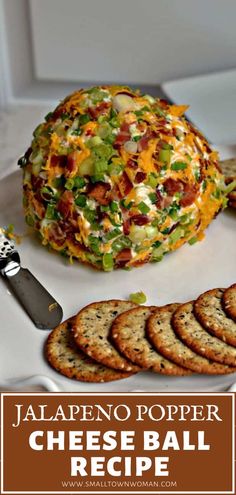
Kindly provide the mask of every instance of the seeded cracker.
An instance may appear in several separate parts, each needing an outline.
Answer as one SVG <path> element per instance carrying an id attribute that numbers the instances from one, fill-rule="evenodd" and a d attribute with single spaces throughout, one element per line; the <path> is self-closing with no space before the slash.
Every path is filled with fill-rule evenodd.
<path id="1" fill-rule="evenodd" d="M 216 375 L 217 374 L 226 374 L 234 372 L 234 369 L 228 366 L 214 362 L 196 353 L 181 341 L 175 333 L 171 324 L 171 319 L 173 314 L 180 305 L 181 304 L 170 304 L 163 307 L 157 308 L 148 320 L 146 330 L 147 336 L 152 344 L 162 355 L 179 365 L 188 368 L 195 372 L 200 373 Z"/>
<path id="2" fill-rule="evenodd" d="M 199 298 L 195 301 L 194 306 L 194 311 L 195 315 L 198 320 L 207 331 L 230 345 L 236 347 L 236 323 L 230 318 L 226 314 L 223 308 L 222 303 L 222 298 L 224 293 L 224 289 L 217 288 L 208 291 L 199 296 Z"/>
<path id="3" fill-rule="evenodd" d="M 236 321 L 236 284 L 233 284 L 232 286 L 225 290 L 224 295 L 223 293 L 222 301 L 224 309 L 227 315 L 235 321 Z"/>
<path id="4" fill-rule="evenodd" d="M 138 307 L 128 311 L 117 317 L 112 326 L 111 335 L 113 341 L 119 351 L 127 358 L 139 366 L 161 374 L 170 375 L 185 375 L 189 374 L 188 370 L 181 367 L 166 359 L 154 349 L 145 337 L 145 326 L 148 318 L 156 308 L 154 307 Z"/>
<path id="5" fill-rule="evenodd" d="M 129 377 L 133 373 L 127 373 L 114 370 L 100 364 L 88 357 L 82 352 L 78 350 L 74 343 L 73 336 L 70 329 L 70 322 L 68 319 L 52 331 L 49 336 L 46 345 L 46 356 L 52 367 L 62 374 L 69 378 L 73 378 L 80 381 L 89 382 L 105 382 L 117 380 Z"/>
<path id="6" fill-rule="evenodd" d="M 89 356 L 108 367 L 123 371 L 131 371 L 136 372 L 140 370 L 137 366 L 134 365 L 123 357 L 119 353 L 109 341 L 109 334 L 111 326 L 115 318 L 120 314 L 136 306 L 134 303 L 128 301 L 114 300 L 108 300 L 110 301 L 105 301 L 93 303 L 83 308 L 73 320 L 72 327 L 76 344 L 79 348 Z"/>
<path id="7" fill-rule="evenodd" d="M 236 349 L 208 333 L 195 318 L 193 307 L 193 301 L 181 305 L 175 312 L 172 318 L 172 324 L 176 333 L 183 342 L 194 351 L 207 358 L 231 366 L 236 367 Z"/>

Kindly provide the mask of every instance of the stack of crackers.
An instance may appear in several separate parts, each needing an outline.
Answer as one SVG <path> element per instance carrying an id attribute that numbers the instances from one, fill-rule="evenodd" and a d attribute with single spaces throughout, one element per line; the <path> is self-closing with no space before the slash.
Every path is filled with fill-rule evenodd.
<path id="1" fill-rule="evenodd" d="M 126 378 L 140 371 L 148 370 L 158 374 L 177 376 L 189 375 L 195 373 L 218 375 L 236 372 L 236 283 L 227 289 L 212 289 L 200 295 L 197 300 L 182 304 L 178 303 L 170 304 L 161 307 L 153 306 L 139 306 L 129 301 L 111 300 L 92 303 L 81 310 L 77 315 L 61 324 L 49 334 L 46 346 L 46 355 L 49 362 L 56 370 L 67 377 L 89 382 L 104 382 Z"/>

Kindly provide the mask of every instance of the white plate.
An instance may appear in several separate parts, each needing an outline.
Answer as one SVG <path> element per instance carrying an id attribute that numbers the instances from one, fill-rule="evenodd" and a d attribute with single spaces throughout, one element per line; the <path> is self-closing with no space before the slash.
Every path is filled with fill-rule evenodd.
<path id="1" fill-rule="evenodd" d="M 162 84 L 162 88 L 168 97 L 177 104 L 188 104 L 190 107 L 186 114 L 201 130 L 208 138 L 211 142 L 229 145 L 236 144 L 236 128 L 235 124 L 236 106 L 236 69 L 233 70 L 176 80 L 167 82 Z M 236 155 L 236 150 L 234 156 Z"/>
<path id="2" fill-rule="evenodd" d="M 81 308 L 90 302 L 112 298 L 127 298 L 130 293 L 143 290 L 148 297 L 148 303 L 160 305 L 176 301 L 186 301 L 194 298 L 202 292 L 210 288 L 228 286 L 235 281 L 233 277 L 236 268 L 235 249 L 235 214 L 227 210 L 215 220 L 208 229 L 205 241 L 192 246 L 187 245 L 169 255 L 160 263 L 146 265 L 128 272 L 121 270 L 110 273 L 100 273 L 79 264 L 69 265 L 57 254 L 50 253 L 37 242 L 33 236 L 24 237 L 18 248 L 21 256 L 23 266 L 28 267 L 41 282 L 63 306 L 65 319 L 74 314 Z M 0 385 L 11 384 L 7 380 L 21 379 L 35 375 L 39 375 L 38 383 L 46 387 L 45 376 L 52 380 L 58 389 L 64 391 L 132 391 L 136 390 L 151 391 L 210 391 L 223 390 L 230 386 L 235 379 L 235 375 L 220 377 L 194 376 L 183 378 L 170 378 L 147 372 L 138 374 L 128 379 L 104 384 L 89 384 L 76 382 L 60 375 L 50 368 L 43 356 L 44 343 L 49 332 L 37 330 L 7 288 L 3 279 L 0 279 L 0 322 L 1 334 L 0 357 Z M 0 181 L 0 225 L 14 224 L 17 233 L 24 233 L 25 229 L 21 204 L 21 174 L 19 170 Z"/>

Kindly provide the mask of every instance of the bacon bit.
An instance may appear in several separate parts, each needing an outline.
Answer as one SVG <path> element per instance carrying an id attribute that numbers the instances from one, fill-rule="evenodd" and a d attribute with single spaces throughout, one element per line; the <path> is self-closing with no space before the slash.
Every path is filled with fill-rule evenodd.
<path id="1" fill-rule="evenodd" d="M 120 192 L 122 198 L 129 194 L 130 191 L 132 190 L 133 186 L 126 172 L 124 171 L 121 176 L 119 181 L 118 185 Z"/>
<path id="2" fill-rule="evenodd" d="M 75 172 L 76 172 L 77 168 L 77 161 L 78 151 L 74 150 L 76 151 L 74 151 L 68 155 L 67 160 L 67 168 L 68 174 L 66 174 L 67 176 Z"/>
<path id="3" fill-rule="evenodd" d="M 101 205 L 105 206 L 109 204 L 110 200 L 110 195 L 107 194 L 109 190 L 110 192 L 111 187 L 110 184 L 102 182 L 97 182 L 88 193 L 88 196 L 93 198 Z"/>
<path id="4" fill-rule="evenodd" d="M 34 191 L 35 190 L 39 190 L 44 186 L 45 182 L 45 180 L 38 176 L 36 176 L 32 174 L 31 179 L 31 183 Z"/>
<path id="5" fill-rule="evenodd" d="M 50 159 L 50 166 L 55 167 L 59 166 L 61 167 L 65 167 L 67 163 L 67 156 L 65 155 L 59 155 L 61 156 L 56 155 L 52 155 Z"/>
<path id="6" fill-rule="evenodd" d="M 72 191 L 65 191 L 62 195 L 58 203 L 57 209 L 65 219 L 69 217 L 72 211 L 72 207 L 74 202 L 74 199 Z"/>
<path id="7" fill-rule="evenodd" d="M 144 259 L 140 259 L 133 262 L 132 265 L 133 266 L 137 267 L 140 266 L 141 266 L 149 261 L 150 257 L 150 253 L 147 253 L 146 257 Z"/>
<path id="8" fill-rule="evenodd" d="M 149 217 L 147 215 L 143 215 L 141 214 L 139 215 L 135 215 L 130 218 L 130 219 L 135 225 L 142 226 L 148 224 L 150 221 Z"/>
<path id="9" fill-rule="evenodd" d="M 127 163 L 127 165 L 129 168 L 136 169 L 138 168 L 138 166 L 137 162 L 133 161 L 135 160 L 129 159 Z"/>
<path id="10" fill-rule="evenodd" d="M 135 177 L 135 181 L 138 183 L 140 183 L 144 181 L 146 179 L 147 175 L 146 173 L 142 172 L 137 172 Z"/>
<path id="11" fill-rule="evenodd" d="M 183 196 L 180 200 L 180 205 L 184 207 L 189 206 L 195 201 L 198 191 L 198 187 L 195 185 L 188 184 L 184 184 L 184 191 Z"/>
<path id="12" fill-rule="evenodd" d="M 64 113 L 66 112 L 62 109 L 64 108 L 60 108 L 60 107 L 56 109 L 53 113 L 52 117 L 55 121 L 56 120 L 61 117 L 63 113 Z"/>
<path id="13" fill-rule="evenodd" d="M 159 99 L 158 101 L 161 105 L 162 107 L 166 108 L 170 106 L 170 103 L 165 99 Z"/>
<path id="14" fill-rule="evenodd" d="M 129 141 L 131 137 L 130 130 L 129 131 L 130 124 L 129 124 L 125 122 L 121 125 L 119 134 L 117 136 L 115 141 L 113 145 L 115 148 L 119 148 L 122 145 L 127 141 Z"/>
<path id="15" fill-rule="evenodd" d="M 171 178 L 169 178 L 163 183 L 164 187 L 168 194 L 168 195 L 173 196 L 176 192 L 180 192 L 183 191 L 184 187 L 182 181 L 178 180 L 175 180 Z"/>
<path id="16" fill-rule="evenodd" d="M 169 235 L 171 233 L 176 229 L 180 222 L 176 222 L 178 223 L 173 224 L 168 233 Z"/>
<path id="17" fill-rule="evenodd" d="M 131 223 L 129 218 L 123 221 L 123 231 L 124 235 L 129 235 L 130 231 L 130 227 Z"/>
<path id="18" fill-rule="evenodd" d="M 36 196 L 32 197 L 32 204 L 35 211 L 38 217 L 42 219 L 44 217 L 45 213 L 45 208 L 41 202 L 41 197 L 39 202 L 35 197 Z"/>
<path id="19" fill-rule="evenodd" d="M 149 140 L 155 138 L 157 134 L 155 131 L 152 131 L 148 129 L 147 131 L 139 141 L 138 144 L 138 151 L 142 151 L 148 148 L 148 144 Z"/>
<path id="20" fill-rule="evenodd" d="M 96 119 L 101 115 L 105 114 L 107 109 L 111 106 L 110 105 L 108 102 L 102 102 L 102 103 L 98 105 L 95 107 L 89 107 L 88 110 L 89 113 L 92 118 L 92 119 Z"/>
<path id="21" fill-rule="evenodd" d="M 62 246 L 64 243 L 66 238 L 66 234 L 65 232 L 58 223 L 51 223 L 49 226 L 48 235 L 49 239 L 51 242 L 55 242 L 58 246 Z"/>
<path id="22" fill-rule="evenodd" d="M 126 265 L 126 263 L 130 261 L 132 258 L 132 256 L 131 249 L 127 248 L 124 248 L 122 251 L 117 254 L 116 259 L 116 263 L 118 267 L 122 267 Z"/>

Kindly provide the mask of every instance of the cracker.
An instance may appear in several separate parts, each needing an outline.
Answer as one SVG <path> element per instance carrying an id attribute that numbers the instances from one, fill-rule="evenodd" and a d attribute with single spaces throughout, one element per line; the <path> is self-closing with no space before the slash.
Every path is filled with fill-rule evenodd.
<path id="1" fill-rule="evenodd" d="M 235 158 L 231 158 L 233 159 L 224 160 L 220 162 L 220 165 L 224 175 L 227 177 L 234 176 L 236 175 L 236 160 Z"/>
<path id="2" fill-rule="evenodd" d="M 201 324 L 207 331 L 225 342 L 230 345 L 236 347 L 236 323 L 232 319 L 227 317 L 222 305 L 222 297 L 224 293 L 224 289 L 217 288 L 208 291 L 200 295 L 194 304 L 194 312 L 196 317 Z"/>
<path id="3" fill-rule="evenodd" d="M 122 379 L 130 376 L 134 373 L 127 373 L 114 370 L 97 363 L 97 362 L 88 357 L 76 347 L 70 327 L 70 321 L 67 320 L 53 330 L 49 336 L 46 345 L 46 356 L 52 367 L 62 374 L 69 378 L 73 378 L 80 381 L 89 382 L 101 382 L 99 383 Z"/>
<path id="4" fill-rule="evenodd" d="M 222 303 L 225 311 L 228 316 L 236 322 L 236 284 L 233 284 L 232 286 L 225 290 L 225 291 L 222 298 Z"/>
<path id="5" fill-rule="evenodd" d="M 216 375 L 217 374 L 225 374 L 232 373 L 234 369 L 226 365 L 214 362 L 198 354 L 185 345 L 178 337 L 175 333 L 171 324 L 171 319 L 173 314 L 180 305 L 176 303 L 157 308 L 153 313 L 148 320 L 146 328 L 147 336 L 154 347 L 159 352 L 167 358 L 179 365 L 187 368 L 195 372 L 200 373 Z"/>
<path id="6" fill-rule="evenodd" d="M 156 351 L 148 341 L 145 336 L 145 328 L 147 320 L 156 308 L 154 307 L 150 307 L 140 306 L 118 316 L 114 322 L 111 329 L 111 337 L 117 348 L 126 358 L 141 367 L 159 373 L 167 375 L 185 375 L 189 374 L 188 370 L 181 367 L 168 360 Z"/>
<path id="7" fill-rule="evenodd" d="M 208 333 L 196 319 L 194 314 L 193 301 L 181 305 L 174 313 L 172 319 L 172 324 L 175 331 L 181 340 L 189 347 L 197 353 L 214 361 L 229 365 L 235 367 L 236 365 L 236 349 Z"/>
<path id="8" fill-rule="evenodd" d="M 108 367 L 123 371 L 131 371 L 136 372 L 140 369 L 120 355 L 109 340 L 109 334 L 111 325 L 116 317 L 123 312 L 135 307 L 137 306 L 130 301 L 112 300 L 91 303 L 84 308 L 74 317 L 72 327 L 75 341 L 79 348 L 87 355 L 91 357 L 95 360 Z"/>

